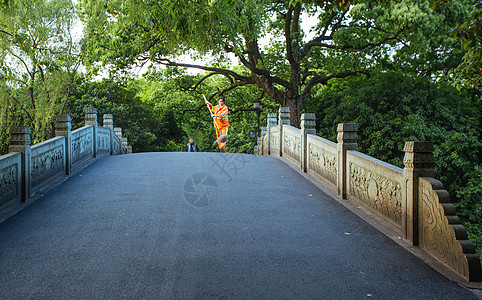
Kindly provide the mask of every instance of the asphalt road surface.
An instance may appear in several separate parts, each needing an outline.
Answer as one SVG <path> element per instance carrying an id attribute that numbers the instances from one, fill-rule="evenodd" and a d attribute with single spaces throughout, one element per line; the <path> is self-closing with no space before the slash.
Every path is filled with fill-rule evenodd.
<path id="1" fill-rule="evenodd" d="M 477 299 L 474 293 L 449 280 L 340 204 L 282 161 L 273 157 L 220 153 L 143 153 L 100 158 L 46 193 L 34 203 L 0 224 L 0 299 Z"/>

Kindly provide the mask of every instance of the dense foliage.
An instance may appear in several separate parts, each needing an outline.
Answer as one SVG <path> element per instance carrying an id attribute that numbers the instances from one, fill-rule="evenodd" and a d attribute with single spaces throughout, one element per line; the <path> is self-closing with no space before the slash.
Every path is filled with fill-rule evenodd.
<path id="1" fill-rule="evenodd" d="M 403 168 L 403 148 L 406 141 L 428 140 L 434 143 L 435 178 L 440 179 L 458 207 L 458 215 L 462 216 L 473 240 L 477 240 L 479 254 L 482 249 L 481 233 L 482 229 L 482 141 L 481 131 L 482 125 L 482 108 L 479 96 L 466 93 L 460 93 L 453 86 L 443 82 L 433 83 L 428 78 L 407 76 L 399 72 L 389 72 L 377 74 L 368 79 L 357 78 L 347 81 L 334 83 L 318 90 L 305 109 L 317 113 L 317 133 L 322 136 L 336 142 L 336 124 L 340 123 L 353 122 L 357 124 L 359 150 L 364 153 Z"/>
<path id="2" fill-rule="evenodd" d="M 80 64 L 80 49 L 72 34 L 76 16 L 73 3 L 69 0 L 38 0 L 30 2 L 18 1 L 9 1 L 7 6 L 0 10 L 0 106 L 4 109 L 0 111 L 0 126 L 8 128 L 11 124 L 27 125 L 31 127 L 33 141 L 38 142 L 50 137 L 53 131 L 52 126 L 53 116 L 61 113 L 70 91 L 73 78 Z M 5 144 L 1 142 L 0 146 L 4 148 Z"/>
<path id="3" fill-rule="evenodd" d="M 114 126 L 122 128 L 123 137 L 127 137 L 129 144 L 133 146 L 133 152 L 173 151 L 177 151 L 176 143 L 179 143 L 184 135 L 182 128 L 178 124 L 178 119 L 172 110 L 167 109 L 145 102 L 138 96 L 136 88 L 132 83 L 109 79 L 105 79 L 99 82 L 85 82 L 83 78 L 79 78 L 75 87 L 72 92 L 67 109 L 67 113 L 72 117 L 73 128 L 77 128 L 84 125 L 84 111 L 86 107 L 93 107 L 97 109 L 98 117 L 102 118 L 103 114 L 112 114 L 114 118 Z M 98 119 L 98 124 L 102 125 L 103 119 Z"/>
<path id="4" fill-rule="evenodd" d="M 290 107 L 292 125 L 298 126 L 300 114 L 314 87 L 327 84 L 330 80 L 372 73 L 372 67 L 384 60 L 395 60 L 412 71 L 427 72 L 437 76 L 444 72 L 442 66 L 448 67 L 446 62 L 458 64 L 461 54 L 460 47 L 445 33 L 468 16 L 470 5 L 477 1 L 463 0 L 450 2 L 439 6 L 431 5 L 430 1 L 402 0 L 393 1 L 363 0 L 310 1 L 222 0 L 109 1 L 104 3 L 96 0 L 80 0 L 81 19 L 86 23 L 86 48 L 90 50 L 85 62 L 97 68 L 97 63 L 120 69 L 147 62 L 172 66 L 184 66 L 204 70 L 212 74 L 220 74 L 229 78 L 229 82 L 221 87 L 221 93 L 243 85 L 255 85 L 261 89 L 279 105 Z M 188 53 L 193 50 L 200 55 L 209 55 L 214 58 L 213 64 L 186 64 L 176 60 L 176 55 Z M 226 67 L 226 61 L 230 55 L 236 57 L 242 69 L 236 71 Z M 302 24 L 312 16 L 316 21 L 308 26 Z M 271 39 L 269 47 L 262 46 L 261 39 Z M 408 59 L 414 62 L 407 64 Z"/>

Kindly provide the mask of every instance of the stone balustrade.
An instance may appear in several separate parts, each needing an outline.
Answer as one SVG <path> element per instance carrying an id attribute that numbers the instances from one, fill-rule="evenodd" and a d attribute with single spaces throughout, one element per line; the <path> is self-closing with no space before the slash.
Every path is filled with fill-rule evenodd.
<path id="1" fill-rule="evenodd" d="M 455 212 L 455 208 L 450 202 L 449 195 L 440 182 L 433 178 L 434 174 L 433 146 L 431 142 L 423 141 L 410 141 L 405 144 L 404 169 L 399 168 L 359 152 L 357 141 L 357 126 L 353 123 L 344 123 L 338 124 L 337 144 L 316 135 L 314 114 L 301 114 L 301 129 L 295 128 L 289 125 L 289 108 L 279 108 L 279 124 L 275 124 L 276 116 L 269 113 L 266 132 L 255 147 L 255 154 L 281 156 L 311 175 L 330 188 L 337 191 L 338 196 L 367 211 L 381 222 L 393 229 L 407 242 L 431 255 L 468 281 L 482 281 L 482 272 L 480 259 L 476 253 L 474 245 L 468 240 L 466 231 Z"/>
<path id="2" fill-rule="evenodd" d="M 127 145 L 127 138 L 122 138 L 122 129 L 113 127 L 113 117 L 109 114 L 104 115 L 104 122 L 103 127 L 97 126 L 97 111 L 93 108 L 85 108 L 85 126 L 75 130 L 71 131 L 71 117 L 66 115 L 56 116 L 55 133 L 56 137 L 35 145 L 31 145 L 31 134 L 29 126 L 19 126 L 15 125 L 10 128 L 10 142 L 9 153 L 0 157 L 0 221 L 11 215 L 33 201 L 36 193 L 49 186 L 61 178 L 78 170 L 95 157 L 107 155 L 117 155 L 132 152 L 132 147 Z"/>

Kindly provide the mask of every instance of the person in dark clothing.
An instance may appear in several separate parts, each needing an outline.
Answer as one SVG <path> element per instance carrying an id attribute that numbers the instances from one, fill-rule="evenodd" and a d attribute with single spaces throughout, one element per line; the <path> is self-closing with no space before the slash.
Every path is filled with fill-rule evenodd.
<path id="1" fill-rule="evenodd" d="M 193 137 L 190 137 L 189 142 L 187 145 L 187 152 L 199 152 L 199 149 L 196 143 L 194 143 L 194 141 Z"/>

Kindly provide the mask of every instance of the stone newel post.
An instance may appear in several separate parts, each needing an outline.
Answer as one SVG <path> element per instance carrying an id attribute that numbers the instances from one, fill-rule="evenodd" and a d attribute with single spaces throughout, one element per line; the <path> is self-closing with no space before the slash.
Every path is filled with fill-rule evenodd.
<path id="1" fill-rule="evenodd" d="M 265 126 L 261 128 L 261 136 L 263 139 L 266 134 L 267 132 L 267 127 Z"/>
<path id="2" fill-rule="evenodd" d="M 65 136 L 65 152 L 66 166 L 65 171 L 67 175 L 71 173 L 72 163 L 72 156 L 71 149 L 72 145 L 71 124 L 71 117 L 68 115 L 60 115 L 56 117 L 55 134 L 57 137 L 61 136 Z"/>
<path id="3" fill-rule="evenodd" d="M 405 153 L 404 160 L 403 178 L 402 195 L 402 228 L 405 238 L 412 242 L 413 245 L 419 245 L 419 233 L 418 229 L 419 219 L 419 177 L 434 177 L 434 169 L 433 147 L 432 142 L 426 141 L 410 141 L 405 143 L 404 149 Z"/>
<path id="4" fill-rule="evenodd" d="M 337 168 L 338 172 L 337 177 L 337 193 L 342 199 L 346 199 L 347 189 L 347 175 L 349 171 L 346 161 L 346 150 L 358 150 L 357 137 L 357 127 L 355 123 L 339 123 L 337 129 L 338 132 L 337 137 Z"/>
<path id="5" fill-rule="evenodd" d="M 272 127 L 277 125 L 277 114 L 275 113 L 268 113 L 267 118 L 267 132 L 268 136 L 267 145 L 268 149 L 267 150 L 267 155 L 269 155 L 271 154 L 271 150 L 270 146 L 271 142 L 271 129 Z"/>
<path id="6" fill-rule="evenodd" d="M 30 127 L 28 126 L 12 125 L 10 128 L 10 141 L 9 152 L 22 152 L 22 201 L 25 202 L 31 197 L 31 191 L 30 187 L 31 177 L 31 134 Z"/>
<path id="7" fill-rule="evenodd" d="M 111 114 L 104 114 L 103 117 L 103 127 L 111 129 L 112 131 L 114 130 L 113 119 L 113 115 Z"/>
<path id="8" fill-rule="evenodd" d="M 261 145 L 260 143 L 261 151 L 261 155 L 268 155 L 266 146 L 267 147 L 263 142 L 264 139 L 267 133 L 267 127 L 265 126 L 263 127 L 261 127 Z"/>
<path id="9" fill-rule="evenodd" d="M 113 133 L 114 129 L 113 120 L 113 115 L 111 114 L 104 114 L 103 117 L 103 127 L 105 128 L 109 128 L 110 130 L 110 155 L 112 155 L 114 154 L 113 147 L 114 149 L 113 142 Z"/>
<path id="10" fill-rule="evenodd" d="M 94 157 L 97 157 L 97 111 L 96 109 L 91 107 L 87 107 L 86 109 L 85 107 L 85 126 L 92 125 L 93 127 L 93 151 Z"/>
<path id="11" fill-rule="evenodd" d="M 257 143 L 256 150 L 256 154 L 258 155 L 260 154 L 259 152 L 261 148 L 262 150 L 262 137 L 257 137 Z M 262 156 L 262 153 L 261 154 Z"/>
<path id="12" fill-rule="evenodd" d="M 280 133 L 280 137 L 279 135 L 280 141 L 280 151 L 279 155 L 282 156 L 283 148 L 283 125 L 290 125 L 290 108 L 288 107 L 281 107 L 279 110 L 279 117 Z"/>
<path id="13" fill-rule="evenodd" d="M 96 109 L 91 107 L 87 107 L 86 109 L 85 107 L 85 125 L 92 125 L 97 126 L 97 113 Z"/>
<path id="14" fill-rule="evenodd" d="M 309 152 L 308 154 L 307 145 L 307 136 L 308 134 L 312 134 L 316 135 L 316 118 L 314 113 L 303 113 L 301 116 L 301 170 L 305 172 L 307 172 L 307 159 Z"/>

